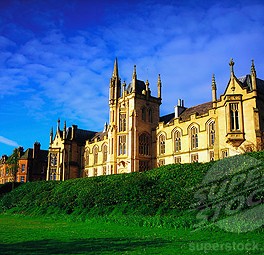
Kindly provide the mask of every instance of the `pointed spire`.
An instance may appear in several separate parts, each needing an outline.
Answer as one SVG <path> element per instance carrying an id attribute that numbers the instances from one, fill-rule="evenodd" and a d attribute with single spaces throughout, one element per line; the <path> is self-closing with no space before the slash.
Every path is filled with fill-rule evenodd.
<path id="1" fill-rule="evenodd" d="M 109 123 L 105 122 L 104 127 L 104 128 L 103 132 L 107 132 L 108 124 Z"/>
<path id="2" fill-rule="evenodd" d="M 252 75 L 256 76 L 256 72 L 254 62 L 254 60 L 252 58 L 251 72 Z"/>
<path id="3" fill-rule="evenodd" d="M 63 139 L 66 139 L 66 121 L 64 121 L 63 135 Z"/>
<path id="4" fill-rule="evenodd" d="M 233 59 L 232 57 L 229 63 L 230 68 L 231 76 L 234 76 L 234 64 L 235 64 L 233 60 Z"/>
<path id="5" fill-rule="evenodd" d="M 137 79 L 136 69 L 136 65 L 134 65 L 133 78 L 133 79 Z"/>
<path id="6" fill-rule="evenodd" d="M 50 134 L 50 145 L 53 141 L 53 127 L 51 127 Z"/>
<path id="7" fill-rule="evenodd" d="M 254 60 L 252 60 L 251 71 L 251 76 L 252 90 L 255 91 L 256 94 L 257 88 L 257 78 L 254 62 Z"/>
<path id="8" fill-rule="evenodd" d="M 212 78 L 212 89 L 216 89 L 216 85 L 215 76 L 213 73 Z"/>
<path id="9" fill-rule="evenodd" d="M 116 57 L 114 64 L 113 75 L 111 76 L 116 77 L 118 78 L 118 62 Z"/>
<path id="10" fill-rule="evenodd" d="M 217 100 L 217 95 L 216 91 L 217 91 L 215 79 L 215 75 L 213 73 L 212 80 L 212 97 L 213 107 L 216 107 L 216 104 L 215 104 Z"/>
<path id="11" fill-rule="evenodd" d="M 57 125 L 57 129 L 59 132 L 60 128 L 60 119 L 58 117 Z"/>
<path id="12" fill-rule="evenodd" d="M 136 90 L 136 82 L 137 78 L 136 69 L 136 65 L 134 65 L 134 67 L 132 79 L 132 92 L 135 92 Z"/>
<path id="13" fill-rule="evenodd" d="M 124 94 L 122 94 L 124 98 L 125 94 L 126 86 L 126 82 L 124 81 L 122 85 L 123 86 L 123 90 L 122 93 Z"/>
<path id="14" fill-rule="evenodd" d="M 157 85 L 158 91 L 158 98 L 161 98 L 161 89 L 162 85 L 160 75 L 159 73 L 158 77 L 158 81 Z"/>

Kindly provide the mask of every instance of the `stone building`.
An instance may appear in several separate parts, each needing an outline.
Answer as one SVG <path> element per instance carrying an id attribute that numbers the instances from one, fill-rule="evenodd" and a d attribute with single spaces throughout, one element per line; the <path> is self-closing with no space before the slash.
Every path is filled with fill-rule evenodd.
<path id="1" fill-rule="evenodd" d="M 66 130 L 66 125 L 61 132 L 58 126 L 55 138 L 51 138 L 49 153 L 49 163 L 47 179 L 66 179 L 84 176 L 92 176 L 125 173 L 147 170 L 162 165 L 176 163 L 206 162 L 250 151 L 262 149 L 264 125 L 264 81 L 257 78 L 254 62 L 252 60 L 251 73 L 239 78 L 235 76 L 233 59 L 230 62 L 230 78 L 223 94 L 217 97 L 217 88 L 215 79 L 213 75 L 211 88 L 212 92 L 212 99 L 208 102 L 188 108 L 184 106 L 183 100 L 179 99 L 173 113 L 160 117 L 161 93 L 161 79 L 159 74 L 157 81 L 157 96 L 152 95 L 148 80 L 142 81 L 137 78 L 136 67 L 134 67 L 131 84 L 121 83 L 118 70 L 117 59 L 114 64 L 114 68 L 109 87 L 109 124 L 105 124 L 104 131 L 95 133 L 91 131 L 78 130 L 76 126 Z M 78 132 L 82 133 L 82 139 L 78 138 L 79 143 L 72 138 L 79 137 Z M 56 172 L 56 178 L 50 176 Z"/>
<path id="2" fill-rule="evenodd" d="M 41 150 L 40 148 L 41 146 L 39 142 L 35 142 L 33 148 L 28 148 L 25 152 L 22 147 L 18 147 L 17 150 L 18 155 L 17 162 L 17 167 L 14 167 L 8 163 L 9 156 L 3 155 L 0 161 L 0 184 L 3 184 L 7 182 L 13 182 L 15 177 L 16 182 L 24 182 L 44 180 L 46 179 L 47 170 L 48 152 L 47 150 Z"/>
<path id="3" fill-rule="evenodd" d="M 60 129 L 60 120 L 58 120 L 57 130 L 54 136 L 53 129 L 51 129 L 50 136 L 50 142 L 48 154 L 48 163 L 46 180 L 64 180 L 81 177 L 83 176 L 83 172 L 84 162 L 83 164 L 84 156 L 84 149 L 85 141 L 92 138 L 96 132 L 78 129 L 77 125 L 72 125 L 72 127 L 66 127 L 66 122 L 64 122 L 63 130 Z"/>
<path id="4" fill-rule="evenodd" d="M 17 182 L 21 182 L 36 181 L 45 180 L 46 178 L 47 171 L 48 151 L 46 150 L 40 150 L 41 146 L 39 142 L 35 142 L 33 146 L 33 148 L 28 148 L 21 156 L 18 161 L 18 166 L 19 164 L 18 170 L 16 176 Z"/>

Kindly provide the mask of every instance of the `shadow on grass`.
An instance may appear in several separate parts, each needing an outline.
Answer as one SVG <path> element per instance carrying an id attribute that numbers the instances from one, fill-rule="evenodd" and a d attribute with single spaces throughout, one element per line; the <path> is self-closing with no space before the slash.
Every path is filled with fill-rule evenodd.
<path id="1" fill-rule="evenodd" d="M 99 254 L 103 252 L 109 252 L 109 254 L 113 254 L 117 252 L 121 252 L 139 250 L 143 249 L 147 247 L 161 247 L 171 242 L 160 239 L 151 240 L 137 239 L 129 238 L 131 239 L 119 238 L 91 238 L 87 239 L 77 239 L 66 242 L 58 240 L 50 240 L 52 239 L 45 240 L 31 241 L 9 244 L 0 244 L 0 253 L 7 255 L 17 255 L 21 254 L 34 255 L 63 254 Z"/>

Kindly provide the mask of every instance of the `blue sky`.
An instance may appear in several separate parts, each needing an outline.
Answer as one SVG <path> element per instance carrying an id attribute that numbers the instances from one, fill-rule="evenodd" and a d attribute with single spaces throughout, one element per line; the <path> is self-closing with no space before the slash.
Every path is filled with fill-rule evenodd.
<path id="1" fill-rule="evenodd" d="M 108 88 L 115 58 L 118 57 L 120 78 L 129 83 L 132 77 L 133 65 L 137 65 L 138 80 L 149 80 L 152 94 L 157 95 L 156 85 L 158 74 L 161 73 L 163 103 L 161 107 L 161 114 L 172 113 L 178 98 L 184 99 L 187 107 L 211 100 L 211 77 L 215 73 L 218 92 L 218 96 L 223 93 L 229 78 L 229 60 L 234 57 L 235 65 L 235 73 L 238 77 L 250 73 L 251 59 L 254 59 L 258 77 L 264 79 L 264 4 L 262 0 L 240 1 L 171 1 L 163 0 L 157 1 L 139 0 L 131 1 L 51 0 L 0 0 L 0 9 L 0 155 L 10 155 L 15 147 L 21 145 L 26 149 L 32 147 L 35 141 L 40 141 L 42 149 L 48 149 L 49 133 L 52 125 L 55 129 L 59 117 L 62 124 L 66 120 L 68 127 L 76 123 L 79 128 L 97 131 L 101 131 L 105 121 L 108 121 Z"/>

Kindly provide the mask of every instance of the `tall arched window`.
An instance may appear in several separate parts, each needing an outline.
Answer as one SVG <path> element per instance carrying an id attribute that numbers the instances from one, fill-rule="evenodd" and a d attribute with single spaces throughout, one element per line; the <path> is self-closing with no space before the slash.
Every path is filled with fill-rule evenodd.
<path id="1" fill-rule="evenodd" d="M 144 106 L 141 110 L 142 116 L 142 120 L 145 121 L 146 121 L 146 109 Z"/>
<path id="2" fill-rule="evenodd" d="M 123 155 L 126 154 L 126 135 L 123 135 L 119 136 L 119 155 Z"/>
<path id="3" fill-rule="evenodd" d="M 107 145 L 105 144 L 102 149 L 103 157 L 103 163 L 106 163 L 107 159 Z"/>
<path id="4" fill-rule="evenodd" d="M 159 140 L 159 150 L 160 154 L 165 154 L 165 135 L 160 135 Z"/>
<path id="5" fill-rule="evenodd" d="M 148 135 L 143 133 L 139 137 L 139 154 L 142 155 L 150 155 L 150 139 Z"/>
<path id="6" fill-rule="evenodd" d="M 126 114 L 120 114 L 119 125 L 119 129 L 122 133 L 122 131 L 126 131 Z"/>
<path id="7" fill-rule="evenodd" d="M 195 149 L 198 148 L 198 129 L 194 126 L 193 126 L 190 131 L 191 133 L 191 149 Z"/>
<path id="8" fill-rule="evenodd" d="M 213 146 L 215 142 L 215 122 L 213 121 L 209 123 L 208 128 L 209 142 L 209 146 Z"/>
<path id="9" fill-rule="evenodd" d="M 148 119 L 151 124 L 153 121 L 153 117 L 152 110 L 150 107 L 148 110 Z"/>
<path id="10" fill-rule="evenodd" d="M 181 151 L 181 135 L 180 131 L 177 130 L 174 135 L 175 139 L 175 152 L 177 152 Z"/>
<path id="11" fill-rule="evenodd" d="M 89 150 L 88 148 L 85 152 L 85 165 L 89 165 Z"/>
<path id="12" fill-rule="evenodd" d="M 98 164 L 98 148 L 96 145 L 93 149 L 94 163 L 94 165 Z"/>

